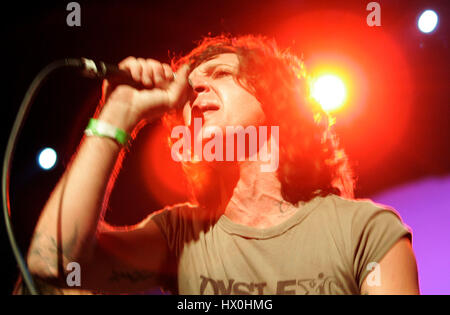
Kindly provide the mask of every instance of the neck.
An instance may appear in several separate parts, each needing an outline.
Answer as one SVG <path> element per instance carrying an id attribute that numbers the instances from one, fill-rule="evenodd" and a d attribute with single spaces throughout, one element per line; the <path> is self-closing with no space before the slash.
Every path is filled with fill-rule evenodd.
<path id="1" fill-rule="evenodd" d="M 276 170 L 265 172 L 261 170 L 272 170 L 273 167 L 267 168 L 267 161 L 259 159 L 252 162 L 250 158 L 243 161 L 235 162 L 222 162 L 203 164 L 199 164 L 199 173 L 206 174 L 206 180 L 194 180 L 192 183 L 198 199 L 206 211 L 205 215 L 209 217 L 212 213 L 216 220 L 223 214 L 234 222 L 240 224 L 260 228 L 266 228 L 280 223 L 295 213 L 298 208 L 283 199 L 281 191 L 281 184 L 278 179 Z M 270 146 L 271 140 L 264 144 L 271 149 L 271 153 L 278 154 L 277 149 Z M 271 167 L 274 157 L 270 160 Z M 275 156 L 276 163 L 279 156 Z"/>
<path id="2" fill-rule="evenodd" d="M 261 161 L 243 161 L 238 163 L 239 171 L 239 177 L 230 197 L 225 203 L 223 213 L 234 222 L 244 225 L 261 228 L 266 228 L 277 224 L 286 219 L 295 212 L 295 207 L 283 200 L 281 192 L 281 184 L 277 177 L 276 172 L 261 172 Z"/>

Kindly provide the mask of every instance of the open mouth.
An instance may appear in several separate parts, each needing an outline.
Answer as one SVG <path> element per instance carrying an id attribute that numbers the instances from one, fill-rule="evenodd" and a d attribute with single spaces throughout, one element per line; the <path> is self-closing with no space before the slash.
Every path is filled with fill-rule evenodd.
<path id="1" fill-rule="evenodd" d="M 204 112 L 206 112 L 215 111 L 219 109 L 219 106 L 214 104 L 209 104 L 204 106 L 203 106 L 201 110 Z"/>
<path id="2" fill-rule="evenodd" d="M 203 132 L 203 127 L 208 124 L 207 123 L 211 114 L 220 109 L 220 106 L 213 104 L 206 104 L 202 105 L 197 105 L 192 107 L 191 112 L 191 118 L 189 127 L 192 137 L 197 137 L 197 133 L 199 132 Z"/>
<path id="3" fill-rule="evenodd" d="M 191 111 L 191 125 L 192 125 L 195 118 L 201 118 L 203 122 L 204 117 L 203 112 L 199 107 L 194 107 Z"/>
<path id="4" fill-rule="evenodd" d="M 210 114 L 216 111 L 220 108 L 218 105 L 214 104 L 205 104 L 207 105 L 195 106 L 193 107 L 191 111 L 191 125 L 195 118 L 201 118 L 203 123 L 205 119 L 205 117 L 209 116 Z"/>

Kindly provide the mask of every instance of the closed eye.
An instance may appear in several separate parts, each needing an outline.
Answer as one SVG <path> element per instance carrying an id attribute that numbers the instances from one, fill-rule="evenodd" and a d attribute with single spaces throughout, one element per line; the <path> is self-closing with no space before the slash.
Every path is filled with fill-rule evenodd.
<path id="1" fill-rule="evenodd" d="M 214 71 L 212 75 L 212 76 L 214 79 L 223 77 L 234 74 L 229 70 L 225 70 L 219 69 L 215 71 Z"/>

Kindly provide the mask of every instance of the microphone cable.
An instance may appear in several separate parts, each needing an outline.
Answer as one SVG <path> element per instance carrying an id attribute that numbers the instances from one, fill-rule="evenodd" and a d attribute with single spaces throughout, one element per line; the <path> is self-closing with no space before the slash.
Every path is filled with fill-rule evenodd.
<path id="1" fill-rule="evenodd" d="M 8 237 L 14 255 L 26 286 L 32 295 L 38 295 L 39 291 L 35 284 L 27 266 L 26 262 L 19 248 L 15 238 L 11 221 L 11 209 L 9 192 L 10 176 L 12 163 L 12 159 L 17 143 L 18 137 L 24 125 L 26 118 L 38 92 L 41 87 L 51 73 L 60 68 L 69 67 L 82 68 L 84 71 L 84 75 L 94 78 L 102 78 L 102 73 L 99 74 L 97 69 L 92 70 L 93 60 L 85 59 L 66 58 L 52 62 L 42 69 L 34 79 L 26 92 L 18 111 L 11 131 L 9 136 L 3 161 L 2 182 L 2 198 L 4 218 Z"/>

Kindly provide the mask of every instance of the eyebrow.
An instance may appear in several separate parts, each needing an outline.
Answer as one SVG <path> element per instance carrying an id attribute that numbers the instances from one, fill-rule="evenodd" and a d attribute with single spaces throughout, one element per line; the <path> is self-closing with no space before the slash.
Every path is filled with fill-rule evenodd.
<path id="1" fill-rule="evenodd" d="M 205 67 L 201 72 L 202 73 L 210 74 L 212 70 L 213 70 L 218 67 L 222 66 L 226 66 L 235 69 L 237 68 L 236 65 L 232 65 L 224 63 L 213 63 L 206 66 Z"/>
<path id="2" fill-rule="evenodd" d="M 209 70 L 211 70 L 209 69 L 215 68 L 219 66 L 226 66 L 235 68 L 235 65 L 234 64 L 232 65 L 225 63 L 212 63 L 210 64 L 205 68 Z"/>

